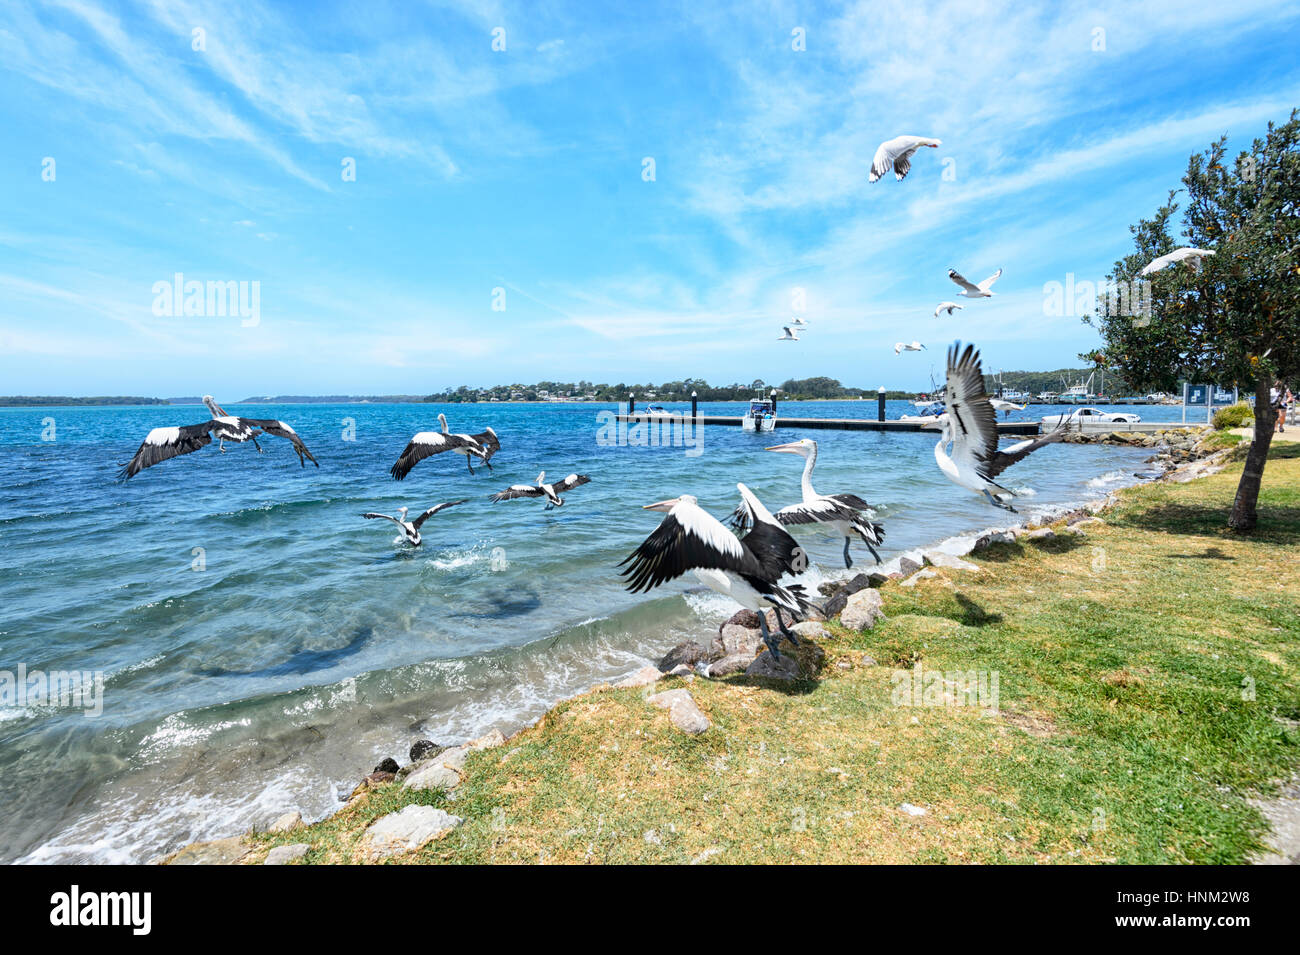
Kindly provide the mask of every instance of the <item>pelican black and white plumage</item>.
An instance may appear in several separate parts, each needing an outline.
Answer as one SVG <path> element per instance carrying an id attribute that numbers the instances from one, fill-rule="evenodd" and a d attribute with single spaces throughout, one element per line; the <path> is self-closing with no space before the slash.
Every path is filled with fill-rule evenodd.
<path id="1" fill-rule="evenodd" d="M 367 519 L 376 519 L 380 518 L 390 520 L 399 526 L 406 541 L 414 547 L 419 547 L 423 541 L 419 530 L 427 519 L 441 510 L 464 503 L 469 499 L 462 499 L 455 501 L 444 502 L 430 508 L 411 521 L 406 521 L 406 516 L 409 509 L 405 506 L 397 508 L 399 516 L 395 517 L 390 515 L 373 512 L 368 512 L 361 515 Z M 397 543 L 404 539 L 399 537 L 393 541 Z"/>
<path id="2" fill-rule="evenodd" d="M 902 135 L 881 143 L 874 156 L 868 181 L 873 183 L 893 169 L 898 181 L 902 181 L 909 173 L 912 155 L 921 147 L 936 148 L 942 144 L 940 140 L 926 137 Z"/>
<path id="3" fill-rule="evenodd" d="M 976 285 L 970 282 L 954 269 L 949 268 L 948 277 L 963 290 L 957 294 L 970 298 L 992 297 L 995 293 L 991 292 L 991 288 L 1004 271 L 1000 268 L 994 273 Z"/>
<path id="4" fill-rule="evenodd" d="M 449 433 L 445 415 L 440 413 L 438 417 L 442 432 L 423 431 L 414 435 L 389 471 L 395 480 L 403 480 L 416 464 L 428 457 L 448 451 L 454 451 L 465 456 L 468 470 L 473 473 L 471 458 L 479 460 L 491 470 L 490 458 L 501 448 L 495 432 L 491 427 L 477 435 Z"/>
<path id="5" fill-rule="evenodd" d="M 981 494 L 993 505 L 1014 512 L 1015 508 L 1000 499 L 999 495 L 1015 495 L 1012 491 L 996 483 L 994 479 L 1008 467 L 1044 445 L 1060 441 L 1065 435 L 1064 428 L 1059 428 L 1047 434 L 1016 443 L 999 451 L 995 411 L 986 392 L 979 354 L 971 344 L 962 351 L 958 341 L 949 350 L 944 396 L 945 412 L 935 420 L 922 423 L 921 428 L 942 431 L 933 453 L 939 468 L 952 482 Z"/>
<path id="6" fill-rule="evenodd" d="M 1170 265 L 1179 262 L 1184 262 L 1193 271 L 1198 271 L 1204 257 L 1215 255 L 1214 251 L 1189 247 L 1183 247 L 1156 258 L 1141 269 L 1140 274 L 1144 276 L 1158 272 Z"/>
<path id="7" fill-rule="evenodd" d="M 782 586 L 777 582 L 787 574 L 797 574 L 806 569 L 806 558 L 798 544 L 744 484 L 738 484 L 743 506 L 751 516 L 753 529 L 741 539 L 701 508 L 690 494 L 648 505 L 644 509 L 668 512 L 659 525 L 619 566 L 628 565 L 619 574 L 629 579 L 627 589 L 633 593 L 649 591 L 690 571 L 709 589 L 731 598 L 745 608 L 758 612 L 763 640 L 774 655 L 779 658 L 778 641 L 772 638 L 767 627 L 765 610 L 772 607 L 781 633 L 797 646 L 799 642 L 780 615 L 783 610 L 795 620 L 803 616 L 809 606 L 800 584 Z"/>
<path id="8" fill-rule="evenodd" d="M 805 460 L 802 478 L 802 502 L 782 508 L 774 513 L 775 519 L 783 526 L 818 524 L 833 528 L 844 540 L 843 557 L 846 569 L 853 566 L 849 550 L 855 535 L 863 542 L 879 564 L 881 559 L 875 548 L 882 543 L 885 535 L 883 526 L 870 520 L 871 506 L 859 496 L 852 494 L 819 494 L 813 489 L 812 476 L 818 453 L 817 441 L 805 438 L 798 441 L 766 448 L 770 452 L 801 455 Z M 749 514 L 742 505 L 733 515 L 733 526 L 743 529 L 748 523 Z"/>
<path id="9" fill-rule="evenodd" d="M 212 415 L 211 420 L 193 425 L 155 428 L 149 432 L 130 462 L 122 467 L 119 474 L 122 479 L 129 479 L 145 469 L 170 458 L 196 451 L 210 443 L 215 436 L 218 440 L 220 452 L 225 453 L 225 442 L 240 443 L 251 441 L 260 453 L 264 452 L 256 437 L 267 434 L 289 439 L 299 458 L 302 468 L 309 459 L 318 468 L 318 463 L 291 426 L 279 419 L 256 419 L 229 415 L 215 401 L 211 395 L 205 395 L 202 400 Z"/>
<path id="10" fill-rule="evenodd" d="M 512 485 L 502 492 L 491 495 L 490 500 L 495 502 L 528 497 L 545 497 L 548 502 L 546 510 L 564 505 L 564 499 L 559 495 L 590 482 L 590 476 L 572 473 L 561 481 L 549 484 L 544 483 L 545 471 L 538 474 L 535 484 L 520 484 Z"/>

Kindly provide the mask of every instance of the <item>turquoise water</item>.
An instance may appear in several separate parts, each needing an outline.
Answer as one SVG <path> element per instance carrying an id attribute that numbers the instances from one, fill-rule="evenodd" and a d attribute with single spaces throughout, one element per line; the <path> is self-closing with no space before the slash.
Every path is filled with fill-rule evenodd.
<path id="1" fill-rule="evenodd" d="M 40 705 L 0 708 L 0 861 L 143 861 L 190 840 L 232 834 L 295 807 L 311 818 L 325 815 L 382 756 L 404 757 L 413 738 L 457 741 L 494 727 L 512 732 L 558 699 L 654 660 L 679 640 L 706 633 L 735 608 L 686 581 L 637 598 L 623 591 L 615 567 L 662 517 L 639 506 L 689 492 L 718 517 L 731 511 L 742 479 L 773 509 L 798 500 L 801 458 L 762 452 L 763 446 L 805 436 L 786 428 L 774 438 L 722 427 L 704 428 L 698 456 L 681 447 L 602 446 L 597 405 L 225 405 L 230 412 L 291 422 L 321 463 L 301 470 L 288 442 L 273 438 L 218 453 L 215 445 L 149 469 L 123 485 L 114 476 L 150 428 L 206 420 L 202 406 L 0 410 L 0 671 L 104 671 L 102 715 Z M 933 463 L 934 435 L 815 431 L 822 450 L 814 480 L 819 492 L 856 492 L 876 505 L 887 532 L 883 558 L 957 534 L 1007 523 L 1005 515 L 944 480 Z M 1024 490 L 1021 512 L 1094 497 L 1132 480 L 1147 452 L 1103 446 L 1050 446 L 1006 473 L 1008 486 Z M 503 444 L 490 472 L 467 473 L 463 457 L 449 454 L 425 460 L 400 484 L 387 471 L 414 431 L 436 427 L 440 410 L 458 432 L 495 427 Z M 531 483 L 542 468 L 554 480 L 576 470 L 593 478 L 551 513 L 531 499 L 491 504 L 486 495 L 515 482 Z M 464 496 L 471 501 L 428 520 L 420 550 L 394 544 L 395 526 L 359 517 L 364 510 L 420 509 Z M 798 532 L 815 563 L 807 582 L 844 574 L 838 541 L 816 530 Z M 875 401 L 791 404 L 779 411 L 803 417 L 874 417 Z M 1176 420 L 1178 408 L 1133 408 L 1147 420 Z M 741 404 L 702 404 L 705 414 L 740 414 Z M 889 417 L 913 411 L 909 403 L 890 402 Z M 1014 417 L 1035 418 L 1059 409 L 1035 407 Z"/>

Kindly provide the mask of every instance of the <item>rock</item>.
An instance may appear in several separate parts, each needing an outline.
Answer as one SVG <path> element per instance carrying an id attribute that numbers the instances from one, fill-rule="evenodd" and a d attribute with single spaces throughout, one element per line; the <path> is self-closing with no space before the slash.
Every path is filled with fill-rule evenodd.
<path id="1" fill-rule="evenodd" d="M 411 805 L 398 812 L 387 815 L 377 821 L 364 833 L 359 841 L 360 847 L 372 861 L 404 852 L 415 851 L 432 841 L 442 837 L 461 824 L 463 820 L 440 809 L 422 805 Z"/>
<path id="2" fill-rule="evenodd" d="M 678 729 L 689 734 L 701 734 L 711 727 L 710 721 L 698 707 L 689 691 L 682 689 L 675 689 L 653 695 L 648 698 L 648 702 L 659 708 L 668 710 L 671 723 Z"/>
<path id="3" fill-rule="evenodd" d="M 862 657 L 858 663 L 862 666 L 877 666 L 877 661 L 872 657 L 868 655 Z"/>
<path id="4" fill-rule="evenodd" d="M 758 613 L 747 609 L 742 609 L 736 613 L 719 627 L 719 632 L 721 635 L 727 626 L 737 626 L 746 629 L 758 629 L 759 625 Z"/>
<path id="5" fill-rule="evenodd" d="M 1073 522 L 1069 525 L 1076 528 L 1104 525 L 1106 521 L 1097 517 L 1087 517 Z"/>
<path id="6" fill-rule="evenodd" d="M 710 664 L 706 672 L 707 677 L 718 678 L 744 671 L 753 660 L 753 656 L 748 654 L 730 654 Z"/>
<path id="7" fill-rule="evenodd" d="M 977 565 L 958 557 L 942 552 L 931 552 L 926 555 L 930 563 L 934 566 L 948 569 L 972 572 L 981 572 L 981 568 Z"/>
<path id="8" fill-rule="evenodd" d="M 826 601 L 823 605 L 823 610 L 828 617 L 835 617 L 841 615 L 851 594 L 841 592 L 837 592 Z"/>
<path id="9" fill-rule="evenodd" d="M 853 669 L 852 661 L 844 658 L 836 660 L 836 668 L 843 670 L 849 670 Z"/>
<path id="10" fill-rule="evenodd" d="M 913 587 L 922 580 L 935 578 L 939 576 L 935 571 L 928 569 L 921 569 L 903 581 L 900 586 L 907 587 Z"/>
<path id="11" fill-rule="evenodd" d="M 252 847 L 242 841 L 242 837 L 238 836 L 210 841 L 194 843 L 184 847 L 162 861 L 165 865 L 232 865 L 237 863 L 252 851 Z"/>
<path id="12" fill-rule="evenodd" d="M 691 667 L 684 664 L 679 664 L 666 674 L 668 676 L 674 676 L 686 678 L 693 678 L 694 672 Z"/>
<path id="13" fill-rule="evenodd" d="M 663 673 L 660 668 L 648 665 L 613 684 L 614 688 L 632 688 L 650 685 L 663 678 Z"/>
<path id="14" fill-rule="evenodd" d="M 299 811 L 293 811 L 282 815 L 272 822 L 267 828 L 267 833 L 282 833 L 291 831 L 305 824 Z"/>
<path id="15" fill-rule="evenodd" d="M 1016 539 L 1016 534 L 1009 530 L 1007 531 L 993 531 L 985 534 L 976 539 L 973 550 L 981 550 L 997 544 L 1007 544 L 1014 543 Z"/>
<path id="16" fill-rule="evenodd" d="M 914 816 L 924 816 L 927 811 L 923 808 L 906 802 L 900 805 L 899 809 L 909 815 Z"/>
<path id="17" fill-rule="evenodd" d="M 811 621 L 805 621 L 792 625 L 790 629 L 799 637 L 818 640 L 830 638 L 831 634 L 820 623 Z"/>
<path id="18" fill-rule="evenodd" d="M 798 679 L 801 675 L 801 670 L 798 661 L 792 653 L 782 653 L 778 659 L 770 652 L 765 652 L 754 659 L 745 672 L 746 677 L 763 678 L 784 681 L 792 681 Z"/>
<path id="19" fill-rule="evenodd" d="M 665 672 L 671 671 L 676 667 L 683 664 L 689 667 L 693 667 L 698 663 L 708 659 L 708 649 L 695 641 L 684 641 L 671 649 L 658 663 L 658 670 Z"/>
<path id="20" fill-rule="evenodd" d="M 494 729 L 478 738 L 471 741 L 468 745 L 474 749 L 483 749 L 492 748 L 504 745 L 506 739 L 500 730 Z"/>
<path id="21" fill-rule="evenodd" d="M 435 743 L 431 740 L 425 739 L 421 739 L 414 742 L 411 747 L 409 752 L 410 762 L 416 763 L 430 756 L 436 755 L 446 748 Z"/>
<path id="22" fill-rule="evenodd" d="M 377 773 L 384 772 L 382 773 L 396 774 L 400 767 L 394 758 L 388 757 L 383 760 L 374 768 L 373 772 Z"/>
<path id="23" fill-rule="evenodd" d="M 1043 527 L 1025 532 L 1022 536 L 1029 539 L 1040 540 L 1049 540 L 1056 537 L 1055 532 L 1050 528 Z"/>
<path id="24" fill-rule="evenodd" d="M 906 577 L 922 569 L 923 563 L 907 555 L 903 555 L 899 560 L 899 572 Z"/>
<path id="25" fill-rule="evenodd" d="M 448 791 L 456 787 L 461 779 L 461 774 L 453 768 L 434 762 L 414 770 L 408 775 L 403 784 L 403 788 L 414 790 Z"/>
<path id="26" fill-rule="evenodd" d="M 763 645 L 757 621 L 757 614 L 755 614 L 755 626 L 751 629 L 732 624 L 724 626 L 721 635 L 722 656 L 740 653 L 747 653 L 751 658 L 757 654 Z"/>
<path id="27" fill-rule="evenodd" d="M 285 865 L 303 859 L 310 849 L 310 845 L 301 843 L 274 847 L 269 851 L 264 863 L 266 865 Z"/>
<path id="28" fill-rule="evenodd" d="M 880 619 L 884 617 L 882 608 L 883 600 L 879 591 L 871 588 L 867 588 L 851 595 L 840 615 L 841 624 L 847 628 L 855 630 L 870 629 Z"/>

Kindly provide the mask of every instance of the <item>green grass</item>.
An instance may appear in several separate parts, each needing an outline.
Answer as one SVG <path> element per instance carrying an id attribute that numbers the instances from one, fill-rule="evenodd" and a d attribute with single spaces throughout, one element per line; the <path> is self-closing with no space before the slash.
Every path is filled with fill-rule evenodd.
<path id="1" fill-rule="evenodd" d="M 714 727 L 698 738 L 682 734 L 636 690 L 607 690 L 564 702 L 503 747 L 474 754 L 455 797 L 381 787 L 332 818 L 294 834 L 252 837 L 260 846 L 309 841 L 308 863 L 359 861 L 354 842 L 372 820 L 414 801 L 442 806 L 466 819 L 458 831 L 397 862 L 1028 862 L 1241 863 L 1259 848 L 1265 822 L 1247 800 L 1300 765 L 1300 600 L 1295 559 L 1300 543 L 1300 445 L 1274 448 L 1265 477 L 1258 534 L 1240 538 L 1224 528 L 1240 467 L 1186 485 L 1153 484 L 1129 490 L 1085 536 L 999 546 L 972 557 L 983 573 L 946 572 L 913 588 L 884 587 L 886 619 L 864 634 L 835 627 L 812 678 L 792 688 L 757 685 L 740 677 L 688 686 Z M 1000 707 L 894 705 L 892 674 L 919 661 L 925 670 L 998 672 Z M 898 810 L 905 801 L 928 810 L 918 818 Z M 670 678 L 653 690 L 688 684 Z"/>

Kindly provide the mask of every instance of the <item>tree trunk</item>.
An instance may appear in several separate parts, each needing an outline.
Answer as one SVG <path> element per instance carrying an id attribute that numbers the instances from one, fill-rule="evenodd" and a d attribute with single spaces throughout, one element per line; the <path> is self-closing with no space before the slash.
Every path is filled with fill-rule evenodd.
<path id="1" fill-rule="evenodd" d="M 1229 528 L 1240 533 L 1249 533 L 1255 529 L 1257 521 L 1256 505 L 1268 452 L 1273 435 L 1277 415 L 1270 402 L 1270 387 L 1267 381 L 1261 379 L 1256 386 L 1254 428 L 1253 440 L 1248 452 L 1229 520 Z"/>

